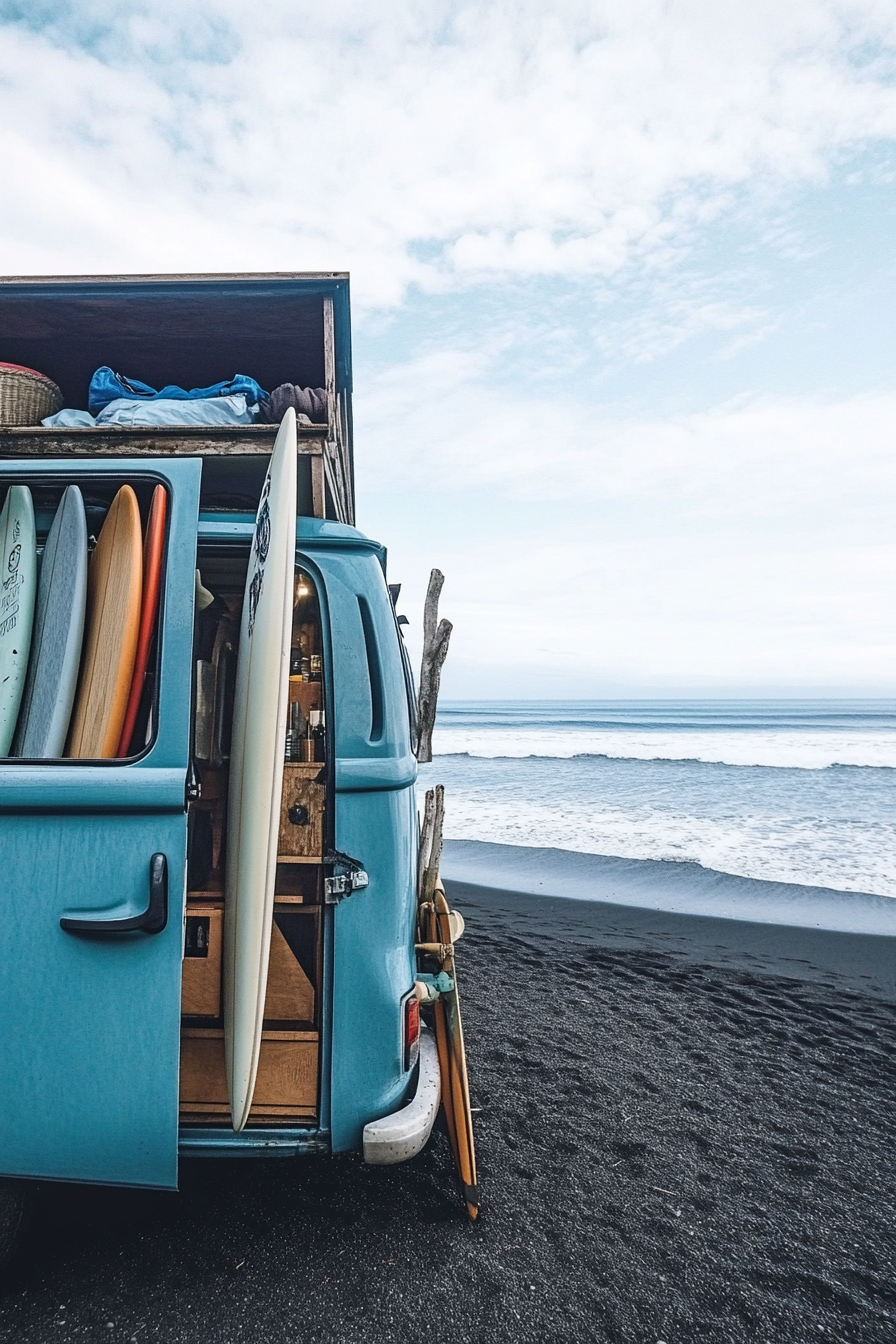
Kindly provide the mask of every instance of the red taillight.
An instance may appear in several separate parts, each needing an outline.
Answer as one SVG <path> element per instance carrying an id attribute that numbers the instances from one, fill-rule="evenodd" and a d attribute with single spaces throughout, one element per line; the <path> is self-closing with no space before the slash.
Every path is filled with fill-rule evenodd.
<path id="1" fill-rule="evenodd" d="M 418 1002 L 415 994 L 411 994 L 405 1001 L 404 1008 L 404 1068 L 409 1071 L 417 1062 L 419 1051 L 420 1019 Z"/>

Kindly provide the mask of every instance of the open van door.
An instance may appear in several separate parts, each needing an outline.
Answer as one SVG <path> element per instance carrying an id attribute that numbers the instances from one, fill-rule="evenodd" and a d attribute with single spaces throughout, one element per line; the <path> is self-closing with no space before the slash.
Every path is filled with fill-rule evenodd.
<path id="1" fill-rule="evenodd" d="M 0 761 L 0 1174 L 172 1188 L 177 1184 L 179 1032 L 187 827 L 186 790 L 189 767 L 194 576 L 201 467 L 199 460 L 133 459 L 104 461 L 0 462 L 0 503 L 12 483 L 30 486 L 37 509 L 39 546 L 46 534 L 55 500 L 68 483 L 78 484 L 88 505 L 88 531 L 123 482 L 131 483 L 144 504 L 158 482 L 168 491 L 168 518 L 157 634 L 155 707 L 149 747 L 129 761 Z"/>

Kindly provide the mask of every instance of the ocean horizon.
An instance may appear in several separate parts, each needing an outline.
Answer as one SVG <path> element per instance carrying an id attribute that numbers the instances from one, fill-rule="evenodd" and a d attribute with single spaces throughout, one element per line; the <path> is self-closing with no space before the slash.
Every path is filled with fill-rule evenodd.
<path id="1" fill-rule="evenodd" d="M 896 699 L 708 699 L 445 701 L 439 705 L 432 764 L 420 768 L 420 790 L 441 782 L 446 787 L 446 839 L 556 849 L 615 858 L 691 864 L 745 879 L 896 897 Z"/>

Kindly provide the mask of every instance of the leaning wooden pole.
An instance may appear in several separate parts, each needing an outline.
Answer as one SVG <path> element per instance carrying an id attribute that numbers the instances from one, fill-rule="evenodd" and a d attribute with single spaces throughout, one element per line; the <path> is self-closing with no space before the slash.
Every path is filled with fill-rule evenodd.
<path id="1" fill-rule="evenodd" d="M 421 831 L 417 953 L 426 958 L 432 958 L 448 978 L 448 989 L 441 989 L 432 1006 L 433 1024 L 441 1078 L 441 1097 L 450 1149 L 461 1184 L 468 1214 L 471 1219 L 478 1217 L 479 1199 L 471 1103 L 457 981 L 454 941 L 463 930 L 463 922 L 452 924 L 459 918 L 450 912 L 439 872 L 444 818 L 444 787 L 440 785 L 426 792 L 423 826 Z"/>
<path id="2" fill-rule="evenodd" d="M 445 576 L 437 569 L 433 569 L 430 576 L 424 608 L 424 638 L 417 707 L 418 733 L 417 760 L 422 763 L 430 763 L 432 759 L 432 738 L 435 722 L 441 672 L 447 653 L 453 624 L 445 619 L 438 621 L 438 603 Z"/>

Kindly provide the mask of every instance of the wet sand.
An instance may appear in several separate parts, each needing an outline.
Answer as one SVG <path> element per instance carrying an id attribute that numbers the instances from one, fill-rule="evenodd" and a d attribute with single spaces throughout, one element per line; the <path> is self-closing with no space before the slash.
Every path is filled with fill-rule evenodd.
<path id="1" fill-rule="evenodd" d="M 47 1340 L 110 1341 L 414 1344 L 418 1341 L 609 1341 L 620 1344 L 801 1344 L 819 1340 L 890 1344 L 896 1336 L 896 1190 L 894 1184 L 896 1005 L 893 938 L 514 893 L 453 880 L 449 893 L 468 921 L 459 952 L 480 1161 L 482 1216 L 474 1227 L 461 1214 L 443 1134 L 404 1168 L 369 1169 L 355 1156 L 312 1161 L 185 1163 L 180 1196 L 56 1187 L 44 1191 L 28 1247 L 0 1304 L 0 1338 L 37 1344 Z"/>

